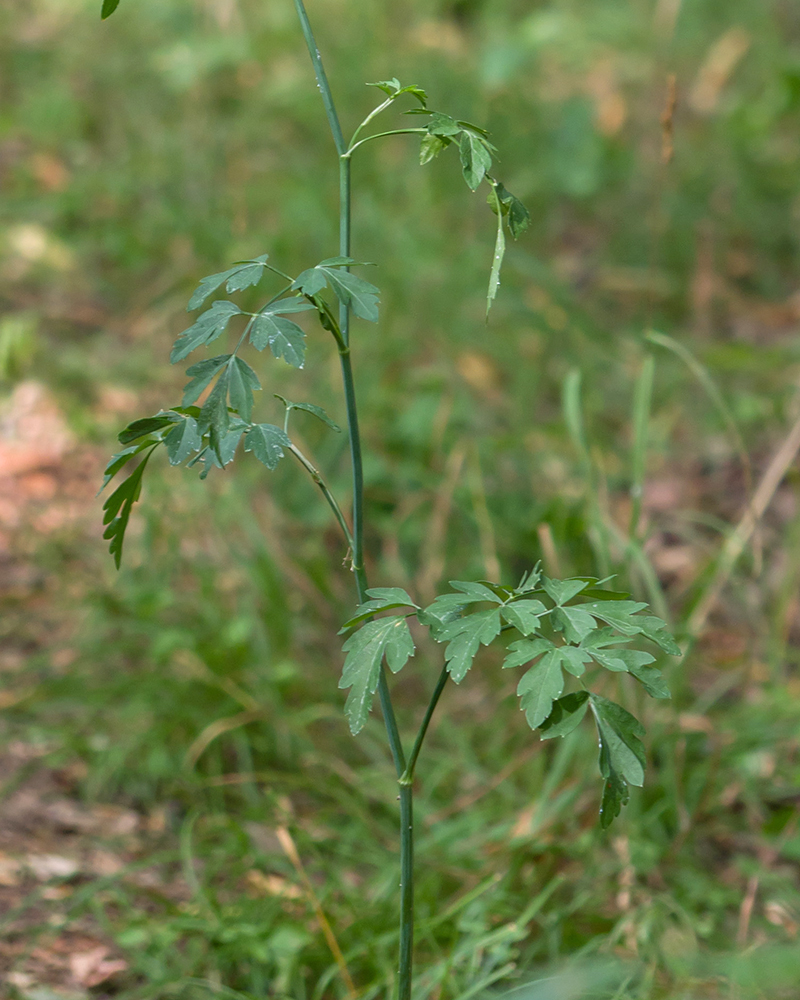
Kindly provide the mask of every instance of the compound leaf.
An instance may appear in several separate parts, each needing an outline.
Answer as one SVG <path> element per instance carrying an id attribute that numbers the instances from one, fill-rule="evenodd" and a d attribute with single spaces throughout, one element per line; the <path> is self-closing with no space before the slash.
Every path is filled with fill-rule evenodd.
<path id="1" fill-rule="evenodd" d="M 182 360 L 199 346 L 209 344 L 223 333 L 232 317 L 242 313 L 235 303 L 225 300 L 219 300 L 214 302 L 211 308 L 202 313 L 191 327 L 181 333 L 176 340 L 170 355 L 170 359 L 172 363 Z"/>
<path id="2" fill-rule="evenodd" d="M 373 696 L 379 681 L 381 663 L 385 655 L 389 668 L 396 674 L 413 654 L 415 647 L 404 616 L 388 616 L 365 624 L 344 643 L 343 650 L 347 653 L 339 685 L 340 689 L 351 688 L 344 708 L 352 734 L 357 734 L 365 723 L 371 708 Z"/>
<path id="3" fill-rule="evenodd" d="M 305 356 L 305 333 L 295 322 L 269 312 L 264 312 L 255 317 L 250 332 L 250 342 L 259 352 L 269 345 L 273 355 L 277 359 L 284 358 L 287 363 L 296 368 L 303 368 Z"/>
<path id="4" fill-rule="evenodd" d="M 186 372 L 191 379 L 184 388 L 182 402 L 182 406 L 187 406 L 195 402 L 212 380 L 227 363 L 232 355 L 224 354 L 213 358 L 204 360 L 191 366 Z"/>
<path id="5" fill-rule="evenodd" d="M 551 714 L 553 704 L 563 690 L 564 681 L 561 666 L 561 648 L 554 648 L 545 653 L 538 662 L 525 673 L 518 684 L 517 693 L 521 699 L 521 708 L 525 713 L 527 721 L 532 729 L 538 728 Z"/>
<path id="6" fill-rule="evenodd" d="M 557 699 L 553 702 L 552 709 L 549 715 L 539 726 L 542 740 L 566 736 L 579 725 L 587 711 L 589 695 L 587 691 L 579 691 Z"/>
<path id="7" fill-rule="evenodd" d="M 292 445 L 285 432 L 277 426 L 265 423 L 253 426 L 246 435 L 244 443 L 245 451 L 252 451 L 257 459 L 271 471 L 275 469 L 279 461 L 284 455 L 283 448 L 288 448 Z"/>
<path id="8" fill-rule="evenodd" d="M 444 653 L 448 671 L 454 683 L 459 683 L 469 670 L 480 645 L 489 645 L 500 632 L 501 624 L 499 611 L 495 608 L 474 613 L 446 624 L 434 637 L 439 642 L 449 642 Z"/>

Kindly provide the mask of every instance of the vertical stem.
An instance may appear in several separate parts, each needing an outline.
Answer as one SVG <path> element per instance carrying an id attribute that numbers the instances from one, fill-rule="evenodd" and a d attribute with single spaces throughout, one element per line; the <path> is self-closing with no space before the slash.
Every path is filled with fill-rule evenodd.
<path id="1" fill-rule="evenodd" d="M 398 986 L 398 1000 L 411 1000 L 413 953 L 414 909 L 414 873 L 413 868 L 414 854 L 413 831 L 413 784 L 400 784 L 401 859 L 401 881 L 399 977 Z"/>
<path id="2" fill-rule="evenodd" d="M 356 399 L 349 344 L 349 309 L 340 304 L 339 323 L 344 346 L 339 349 L 347 413 L 353 477 L 353 566 L 359 599 L 364 602 L 368 585 L 364 564 L 363 537 L 364 498 L 363 493 L 363 469 Z M 410 1000 L 413 950 L 413 793 L 411 784 L 400 787 L 401 841 L 401 906 L 399 1000 Z M 340 252 L 342 256 L 350 256 L 351 208 L 350 158 L 345 156 L 346 146 L 325 71 L 302 0 L 294 0 L 339 158 L 340 204 Z M 399 780 L 405 770 L 405 758 L 384 669 L 381 665 L 378 691 L 395 769 Z"/>
<path id="3" fill-rule="evenodd" d="M 310 56 L 333 138 L 339 156 L 346 152 L 346 146 L 330 88 L 318 48 L 315 41 L 308 17 L 302 0 L 295 0 L 295 5 L 308 51 Z"/>

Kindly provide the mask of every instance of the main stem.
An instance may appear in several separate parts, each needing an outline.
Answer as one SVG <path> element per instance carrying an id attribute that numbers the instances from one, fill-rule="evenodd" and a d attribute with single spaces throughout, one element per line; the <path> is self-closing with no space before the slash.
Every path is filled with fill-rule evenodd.
<path id="1" fill-rule="evenodd" d="M 353 568 L 359 601 L 363 603 L 367 598 L 368 583 L 364 563 L 363 527 L 364 518 L 363 467 L 355 389 L 350 353 L 349 326 L 349 308 L 340 303 L 339 323 L 342 339 L 339 351 L 348 422 L 353 486 Z M 294 0 L 339 159 L 340 214 L 340 255 L 350 257 L 351 240 L 351 182 L 350 161 L 329 84 L 302 0 Z M 400 786 L 401 866 L 401 908 L 399 983 L 398 1000 L 410 1000 L 413 951 L 413 791 L 410 784 Z M 378 691 L 392 756 L 398 779 L 406 772 L 405 757 L 383 665 L 380 667 Z"/>

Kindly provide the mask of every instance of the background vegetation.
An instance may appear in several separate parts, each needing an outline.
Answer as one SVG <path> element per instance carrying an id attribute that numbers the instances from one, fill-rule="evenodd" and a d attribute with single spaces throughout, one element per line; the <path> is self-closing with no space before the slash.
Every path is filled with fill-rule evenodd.
<path id="1" fill-rule="evenodd" d="M 598 830 L 593 738 L 582 729 L 558 747 L 537 743 L 514 706 L 513 686 L 487 654 L 462 688 L 450 687 L 419 780 L 419 997 L 457 999 L 526 982 L 571 959 L 571 973 L 524 997 L 795 997 L 800 919 L 800 515 L 796 456 L 800 359 L 800 8 L 790 0 L 412 0 L 391 4 L 315 0 L 311 12 L 343 117 L 356 124 L 373 101 L 363 82 L 393 76 L 426 87 L 434 104 L 489 127 L 503 156 L 502 177 L 532 210 L 532 230 L 509 251 L 502 291 L 486 326 L 483 299 L 492 246 L 491 217 L 441 160 L 419 169 L 414 142 L 368 147 L 357 165 L 356 256 L 378 262 L 382 323 L 354 330 L 368 458 L 370 580 L 430 599 L 438 582 L 467 574 L 514 581 L 538 558 L 555 573 L 609 573 L 670 617 L 690 651 L 669 673 L 674 701 L 636 706 L 648 729 L 649 777 L 610 836 Z M 127 567 L 117 576 L 100 537 L 99 473 L 125 419 L 175 401 L 184 373 L 165 362 L 196 280 L 238 258 L 270 251 L 290 273 L 335 252 L 336 185 L 331 144 L 291 3 L 280 0 L 130 0 L 105 24 L 94 0 L 5 0 L 0 10 L 0 590 L 2 797 L 0 881 L 7 990 L 29 1000 L 92 996 L 348 996 L 319 920 L 324 911 L 361 997 L 388 996 L 396 951 L 393 780 L 376 719 L 353 741 L 342 718 L 335 631 L 353 604 L 336 530 L 307 479 L 286 463 L 270 478 L 246 459 L 204 483 L 165 467 L 152 481 L 127 544 Z M 336 369 L 315 333 L 304 372 L 283 371 L 280 392 L 337 410 Z M 348 490 L 344 440 L 320 427 L 302 427 L 306 444 L 340 496 Z M 399 706 L 409 726 L 438 672 L 434 651 L 423 650 L 399 682 Z M 741 515 L 759 482 L 766 511 L 751 538 Z"/>

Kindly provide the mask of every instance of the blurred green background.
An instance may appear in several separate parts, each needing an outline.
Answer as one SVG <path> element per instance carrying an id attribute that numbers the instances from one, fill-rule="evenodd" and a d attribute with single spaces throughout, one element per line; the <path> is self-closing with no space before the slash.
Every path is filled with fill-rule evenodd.
<path id="1" fill-rule="evenodd" d="M 346 133 L 375 105 L 365 82 L 394 76 L 427 89 L 431 106 L 487 126 L 500 153 L 499 176 L 531 209 L 532 228 L 509 250 L 501 290 L 488 325 L 482 319 L 495 220 L 462 183 L 453 149 L 422 169 L 406 136 L 367 146 L 355 162 L 354 252 L 382 291 L 381 324 L 356 323 L 353 338 L 365 443 L 370 580 L 429 599 L 448 578 L 517 577 L 540 558 L 552 574 L 610 573 L 695 641 L 683 662 L 666 664 L 674 701 L 644 705 L 624 683 L 617 693 L 648 725 L 649 775 L 614 829 L 600 833 L 594 737 L 582 729 L 556 748 L 530 734 L 497 659 L 487 653 L 461 687 L 448 689 L 419 770 L 418 997 L 454 1000 L 524 983 L 569 959 L 603 963 L 518 997 L 796 997 L 800 917 L 800 517 L 796 447 L 800 374 L 800 7 L 792 0 L 410 0 L 402 3 L 308 0 Z M 397 951 L 394 781 L 378 716 L 355 741 L 342 720 L 337 629 L 354 604 L 337 532 L 310 481 L 286 461 L 271 475 L 246 456 L 202 484 L 192 472 L 155 468 L 129 532 L 124 569 L 116 575 L 101 539 L 99 477 L 124 422 L 176 402 L 185 377 L 166 360 L 198 278 L 264 251 L 290 274 L 336 252 L 336 159 L 290 0 L 127 0 L 102 24 L 97 0 L 4 0 L 0 15 L 0 731 L 4 765 L 0 889 L 7 903 L 0 958 L 12 997 L 328 997 L 347 996 L 305 882 L 273 833 L 287 826 L 362 997 L 389 996 Z M 332 346 L 309 326 L 309 359 L 302 373 L 260 356 L 259 420 L 277 421 L 271 391 L 317 403 L 345 422 Z M 348 496 L 347 442 L 322 427 L 298 422 L 300 437 L 341 498 Z M 395 683 L 401 724 L 411 732 L 440 667 L 426 647 Z M 96 982 L 67 958 L 95 947 L 122 964 Z M 747 535 L 746 503 L 769 469 L 759 529 Z M 23 860 L 29 852 L 74 863 L 56 872 Z M 743 552 L 728 573 L 718 560 L 740 538 Z"/>

